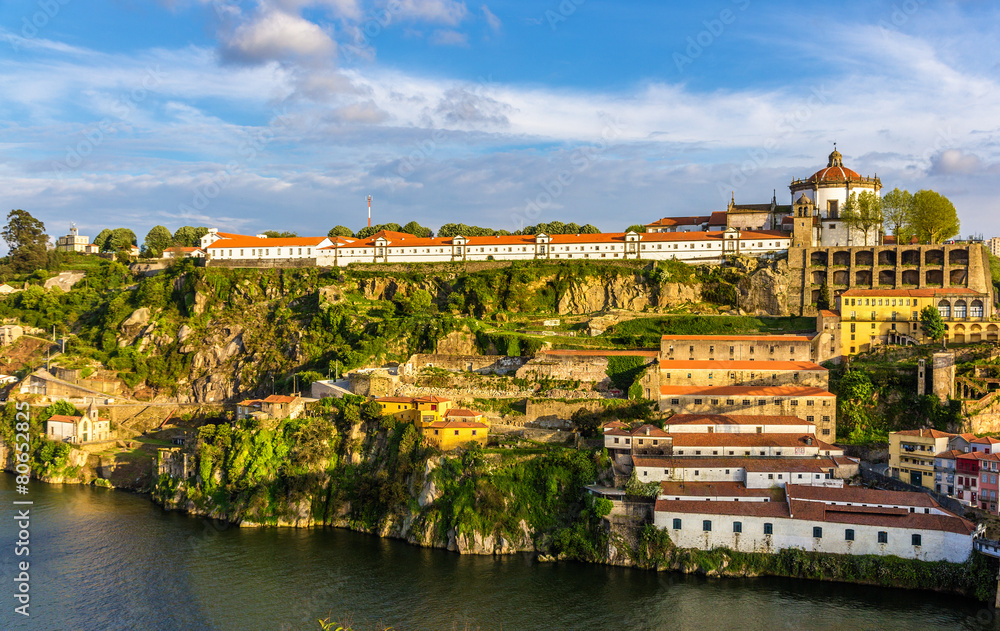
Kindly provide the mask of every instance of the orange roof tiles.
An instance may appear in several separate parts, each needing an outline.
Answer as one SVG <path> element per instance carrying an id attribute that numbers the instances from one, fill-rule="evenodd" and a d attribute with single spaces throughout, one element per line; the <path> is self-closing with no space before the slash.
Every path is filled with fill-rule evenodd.
<path id="1" fill-rule="evenodd" d="M 49 417 L 48 421 L 54 422 L 67 423 L 75 423 L 82 420 L 83 416 L 53 415 Z"/>
<path id="2" fill-rule="evenodd" d="M 956 449 L 949 450 L 943 451 L 935 455 L 935 458 L 949 459 L 953 459 L 966 452 Z"/>
<path id="3" fill-rule="evenodd" d="M 661 396 L 689 396 L 693 395 L 716 396 L 755 396 L 778 397 L 836 397 L 833 393 L 818 387 L 786 385 L 780 386 L 660 386 Z"/>
<path id="4" fill-rule="evenodd" d="M 904 430 L 890 433 L 902 436 L 934 438 L 950 438 L 954 436 L 953 434 L 934 429 L 917 429 L 915 430 Z"/>
<path id="5" fill-rule="evenodd" d="M 793 485 L 786 488 L 787 498 L 826 502 L 841 502 L 929 507 L 940 508 L 939 504 L 927 493 L 878 490 L 855 486 L 847 486 L 840 488 L 821 487 L 802 485 Z"/>
<path id="6" fill-rule="evenodd" d="M 788 505 L 784 502 L 742 502 L 720 501 L 674 500 L 663 499 L 655 501 L 655 512 L 662 512 L 748 516 L 765 517 L 789 517 Z"/>
<path id="7" fill-rule="evenodd" d="M 809 361 L 761 361 L 745 360 L 737 361 L 723 360 L 719 361 L 703 360 L 668 359 L 659 361 L 661 370 L 675 369 L 679 370 L 690 369 L 694 370 L 707 369 L 732 370 L 758 370 L 765 371 L 769 370 L 784 371 L 820 371 L 827 372 L 826 368 Z"/>
<path id="8" fill-rule="evenodd" d="M 442 429 L 488 429 L 488 426 L 484 423 L 480 422 L 458 421 L 437 421 L 426 425 L 425 428 Z"/>
<path id="9" fill-rule="evenodd" d="M 685 216 L 683 217 L 665 217 L 652 223 L 646 225 L 646 227 L 684 226 L 693 225 L 699 225 L 708 222 L 711 218 L 708 216 Z"/>
<path id="10" fill-rule="evenodd" d="M 274 404 L 291 403 L 296 401 L 299 397 L 284 395 L 270 395 L 263 400 L 264 403 Z"/>
<path id="11" fill-rule="evenodd" d="M 632 456 L 633 462 L 636 467 L 699 469 L 744 469 L 751 472 L 796 472 L 825 473 L 840 466 L 856 463 L 847 459 L 830 456 L 816 457 L 733 457 L 643 456 Z"/>
<path id="12" fill-rule="evenodd" d="M 675 433 L 670 435 L 673 447 L 744 447 L 748 448 L 767 447 L 786 448 L 799 447 L 813 447 L 826 451 L 832 450 L 842 452 L 840 449 L 817 439 L 811 434 L 800 435 L 788 433 L 765 434 L 749 433 L 709 433 L 705 434 L 691 433 Z"/>
<path id="13" fill-rule="evenodd" d="M 727 211 L 714 211 L 711 215 L 708 221 L 708 226 L 726 226 L 728 222 L 727 221 Z"/>
<path id="14" fill-rule="evenodd" d="M 481 414 L 477 412 L 471 410 L 459 408 L 454 408 L 449 410 L 445 414 L 445 418 L 456 417 L 469 417 L 473 418 L 481 416 Z"/>
<path id="15" fill-rule="evenodd" d="M 689 482 L 661 481 L 661 495 L 686 496 L 697 496 L 701 497 L 712 496 L 755 497 L 769 497 L 773 494 L 771 489 L 748 489 L 743 482 Z"/>

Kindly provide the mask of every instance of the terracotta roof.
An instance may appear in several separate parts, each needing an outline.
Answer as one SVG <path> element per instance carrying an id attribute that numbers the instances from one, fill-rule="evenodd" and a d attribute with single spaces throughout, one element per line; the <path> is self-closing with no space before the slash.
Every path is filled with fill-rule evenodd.
<path id="1" fill-rule="evenodd" d="M 690 369 L 694 370 L 707 369 L 732 370 L 758 370 L 765 371 L 769 370 L 784 371 L 822 371 L 827 372 L 826 368 L 809 361 L 761 361 L 745 360 L 737 361 L 723 360 L 719 361 L 705 360 L 694 360 L 669 359 L 660 361 L 660 369 L 665 370 L 674 369 L 679 370 Z"/>
<path id="2" fill-rule="evenodd" d="M 953 459 L 966 452 L 956 449 L 951 450 L 943 451 L 935 455 L 935 458 L 949 459 Z"/>
<path id="3" fill-rule="evenodd" d="M 819 440 L 812 434 L 770 433 L 707 433 L 703 434 L 695 433 L 676 433 L 671 435 L 673 447 L 752 447 L 815 447 L 822 450 L 832 450 L 842 452 L 839 448 Z"/>
<path id="4" fill-rule="evenodd" d="M 807 179 L 811 182 L 829 182 L 852 181 L 859 181 L 863 179 L 858 173 L 848 168 L 841 166 L 834 166 L 821 169 Z"/>
<path id="5" fill-rule="evenodd" d="M 972 523 L 952 514 L 940 515 L 921 513 L 889 508 L 855 507 L 833 506 L 817 502 L 790 499 L 788 503 L 793 518 L 810 521 L 821 521 L 830 523 L 893 527 L 915 530 L 933 530 L 953 532 L 960 534 L 972 534 L 976 528 Z"/>
<path id="6" fill-rule="evenodd" d="M 743 482 L 687 482 L 661 481 L 661 495 L 688 496 L 696 496 L 701 497 L 710 496 L 759 497 L 770 497 L 774 492 L 770 489 L 748 489 Z"/>
<path id="7" fill-rule="evenodd" d="M 632 460 L 636 467 L 699 469 L 721 468 L 726 469 L 743 469 L 753 472 L 805 472 L 824 473 L 841 465 L 856 464 L 851 461 L 842 461 L 832 457 L 792 457 L 770 458 L 739 457 L 633 456 Z"/>
<path id="8" fill-rule="evenodd" d="M 894 434 L 896 435 L 905 436 L 929 438 L 950 438 L 954 436 L 954 434 L 933 429 L 917 429 L 915 430 L 904 430 L 896 432 L 891 432 L 890 436 Z"/>
<path id="9" fill-rule="evenodd" d="M 786 488 L 787 498 L 823 502 L 845 502 L 867 504 L 877 504 L 940 508 L 940 506 L 929 494 L 921 492 L 905 492 L 870 489 L 856 486 L 847 486 L 840 488 L 835 488 L 800 485 L 791 485 Z"/>
<path id="10" fill-rule="evenodd" d="M 422 403 L 439 403 L 448 402 L 451 400 L 449 399 L 436 396 L 424 396 L 415 398 L 414 401 Z"/>
<path id="11" fill-rule="evenodd" d="M 614 420 L 609 422 L 602 425 L 601 428 L 609 428 L 613 429 L 622 428 L 627 428 L 628 425 L 619 420 Z"/>
<path id="12" fill-rule="evenodd" d="M 575 356 L 586 357 L 625 356 L 654 357 L 658 357 L 659 352 L 654 350 L 649 351 L 643 350 L 586 350 L 564 349 L 544 349 L 538 352 L 542 355 Z"/>
<path id="13" fill-rule="evenodd" d="M 728 222 L 727 219 L 727 211 L 714 211 L 711 215 L 708 221 L 708 226 L 726 226 Z"/>
<path id="14" fill-rule="evenodd" d="M 830 310 L 819 310 L 820 314 L 825 317 L 840 317 L 840 313 L 836 311 Z"/>
<path id="15" fill-rule="evenodd" d="M 836 395 L 822 388 L 809 386 L 783 385 L 779 386 L 660 386 L 661 396 L 688 396 L 692 395 L 717 396 L 755 396 L 778 397 L 835 397 Z"/>
<path id="16" fill-rule="evenodd" d="M 762 335 L 744 334 L 742 335 L 663 335 L 660 340 L 693 341 L 750 341 L 757 342 L 761 341 L 772 342 L 811 342 L 812 338 L 808 336 L 800 335 Z"/>
<path id="17" fill-rule="evenodd" d="M 704 424 L 727 425 L 813 425 L 807 421 L 793 416 L 751 415 L 719 415 L 679 414 L 671 417 L 665 421 L 665 425 Z"/>
<path id="18" fill-rule="evenodd" d="M 956 459 L 967 460 L 987 460 L 996 461 L 1000 460 L 1000 454 L 987 454 L 983 452 L 968 452 L 957 456 Z"/>
<path id="19" fill-rule="evenodd" d="M 282 247 L 303 246 L 318 246 L 328 237 L 306 237 L 284 238 L 260 238 L 252 236 L 241 236 L 237 238 L 228 238 L 220 239 L 208 245 L 206 249 L 239 248 Z"/>
<path id="20" fill-rule="evenodd" d="M 445 418 L 456 417 L 471 417 L 473 418 L 481 416 L 481 413 L 466 409 L 458 408 L 449 409 L 445 414 Z"/>
<path id="21" fill-rule="evenodd" d="M 52 422 L 69 423 L 76 423 L 81 420 L 82 420 L 82 416 L 53 415 L 49 417 L 48 421 Z"/>
<path id="22" fill-rule="evenodd" d="M 684 217 L 665 217 L 650 224 L 646 224 L 646 227 L 677 226 L 698 225 L 708 222 L 711 218 L 708 216 L 688 216 Z"/>
<path id="23" fill-rule="evenodd" d="M 298 397 L 286 395 L 270 395 L 263 400 L 264 403 L 275 404 L 288 403 L 292 403 L 296 401 Z"/>
<path id="24" fill-rule="evenodd" d="M 488 426 L 484 423 L 480 422 L 460 421 L 436 421 L 425 426 L 425 428 L 442 429 L 488 429 Z"/>
<path id="25" fill-rule="evenodd" d="M 658 427 L 650 424 L 644 424 L 639 427 L 631 431 L 631 435 L 637 437 L 642 437 L 646 436 L 651 437 L 666 437 L 669 435 Z"/>
<path id="26" fill-rule="evenodd" d="M 788 505 L 784 502 L 742 502 L 720 501 L 672 500 L 657 500 L 655 504 L 655 512 L 663 512 L 746 516 L 767 517 L 789 517 Z"/>
<path id="27" fill-rule="evenodd" d="M 1000 439 L 992 438 L 994 437 L 983 436 L 971 440 L 970 442 L 974 444 L 988 444 L 990 445 L 1000 443 Z"/>
<path id="28" fill-rule="evenodd" d="M 381 397 L 375 399 L 376 402 L 383 403 L 401 403 L 414 404 L 415 400 L 411 397 Z"/>
<path id="29" fill-rule="evenodd" d="M 841 294 L 842 297 L 928 297 L 962 295 L 977 297 L 984 297 L 987 295 L 969 288 L 957 287 L 945 288 L 905 289 L 848 289 Z"/>

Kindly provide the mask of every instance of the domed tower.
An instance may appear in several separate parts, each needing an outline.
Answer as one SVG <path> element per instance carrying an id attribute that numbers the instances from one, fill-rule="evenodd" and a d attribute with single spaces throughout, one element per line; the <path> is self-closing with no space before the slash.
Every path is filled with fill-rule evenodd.
<path id="1" fill-rule="evenodd" d="M 835 148 L 828 158 L 828 164 L 808 178 L 793 180 L 789 187 L 793 203 L 804 195 L 809 197 L 814 205 L 820 226 L 819 239 L 821 245 L 830 246 L 865 245 L 864 236 L 860 236 L 854 231 L 849 231 L 840 221 L 840 215 L 851 194 L 860 194 L 864 192 L 880 193 L 882 186 L 877 176 L 865 177 L 844 166 L 842 154 Z"/>
<path id="2" fill-rule="evenodd" d="M 806 248 L 815 246 L 814 230 L 815 218 L 815 207 L 811 199 L 805 194 L 801 194 L 793 206 L 793 223 L 792 246 L 798 248 Z"/>

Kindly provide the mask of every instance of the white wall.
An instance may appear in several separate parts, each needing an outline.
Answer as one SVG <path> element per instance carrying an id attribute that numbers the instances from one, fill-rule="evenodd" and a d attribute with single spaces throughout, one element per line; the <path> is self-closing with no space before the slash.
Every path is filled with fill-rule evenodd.
<path id="1" fill-rule="evenodd" d="M 865 555 L 890 555 L 927 561 L 943 560 L 958 563 L 964 562 L 973 548 L 971 535 L 940 531 L 807 521 L 788 518 L 685 513 L 658 510 L 654 515 L 654 525 L 667 530 L 674 544 L 682 548 L 708 549 L 723 547 L 745 552 L 775 552 L 787 548 L 797 548 L 809 551 L 842 554 Z M 888 534 L 888 543 L 878 544 L 877 534 L 880 530 Z M 920 547 L 911 545 L 911 534 L 920 534 L 922 539 Z M 855 531 L 855 541 L 845 541 L 845 531 L 848 527 Z M 823 538 L 813 538 L 813 526 L 822 527 Z M 772 523 L 773 534 L 769 536 L 763 534 L 765 522 Z M 733 524 L 736 520 L 742 523 L 742 534 L 733 533 Z M 712 521 L 712 531 L 703 531 L 703 520 Z M 681 519 L 681 529 L 673 529 L 674 518 Z"/>
<path id="2" fill-rule="evenodd" d="M 723 434 L 758 433 L 756 428 L 762 428 L 762 433 L 772 433 L 815 434 L 815 426 L 804 421 L 801 425 L 791 424 L 762 424 L 758 425 L 750 424 L 682 424 L 670 425 L 668 421 L 664 426 L 664 431 L 671 433 L 708 433 L 710 430 L 717 434 Z"/>
<path id="3" fill-rule="evenodd" d="M 732 463 L 706 467 L 699 465 L 685 466 L 681 463 L 675 461 L 673 467 L 663 465 L 655 466 L 635 466 L 638 481 L 645 482 L 676 481 L 701 482 L 744 482 L 747 488 L 760 488 L 783 487 L 788 483 L 816 486 L 843 487 L 843 480 L 835 478 L 827 478 L 826 474 L 809 471 L 795 471 L 791 470 L 762 472 L 748 471 L 740 465 L 737 458 Z"/>

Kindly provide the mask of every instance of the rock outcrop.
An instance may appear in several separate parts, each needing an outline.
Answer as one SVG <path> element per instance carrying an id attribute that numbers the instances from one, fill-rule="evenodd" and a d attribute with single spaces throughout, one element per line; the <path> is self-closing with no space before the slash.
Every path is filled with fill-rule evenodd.
<path id="1" fill-rule="evenodd" d="M 764 265 L 744 276 L 738 283 L 740 309 L 748 314 L 759 315 L 781 316 L 789 314 L 788 302 L 789 282 L 789 275 L 787 261 L 780 260 L 772 265 Z"/>

